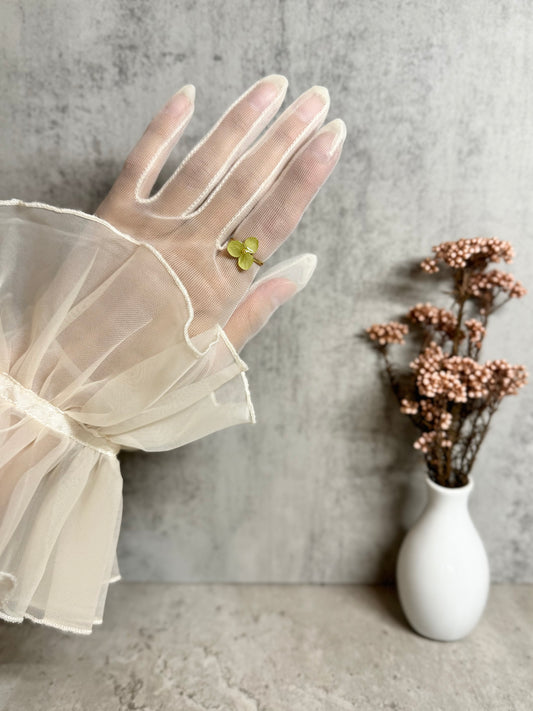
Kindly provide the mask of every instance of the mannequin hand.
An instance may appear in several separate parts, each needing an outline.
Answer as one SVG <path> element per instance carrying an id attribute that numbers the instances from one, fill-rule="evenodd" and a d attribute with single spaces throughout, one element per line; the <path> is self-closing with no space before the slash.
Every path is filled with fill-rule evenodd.
<path id="1" fill-rule="evenodd" d="M 313 87 L 303 94 L 271 125 L 260 139 L 255 140 L 278 110 L 286 94 L 287 80 L 280 75 L 272 75 L 257 82 L 232 105 L 204 138 L 186 157 L 171 177 L 155 195 L 150 194 L 158 175 L 193 114 L 195 92 L 191 84 L 183 87 L 154 118 L 128 157 L 118 178 L 95 214 L 138 240 L 152 244 L 171 265 L 190 295 L 195 314 L 190 329 L 192 336 L 219 322 L 238 351 L 265 324 L 275 309 L 303 286 L 311 275 L 316 262 L 314 255 L 302 255 L 300 260 L 288 260 L 286 270 L 279 264 L 272 278 L 261 279 L 261 285 L 250 288 L 259 268 L 255 263 L 245 272 L 225 250 L 229 239 L 243 240 L 250 235 L 258 238 L 259 246 L 256 257 L 264 263 L 292 233 L 308 205 L 331 173 L 339 158 L 345 134 L 344 122 L 336 120 L 321 128 L 329 107 L 329 95 L 323 87 Z"/>

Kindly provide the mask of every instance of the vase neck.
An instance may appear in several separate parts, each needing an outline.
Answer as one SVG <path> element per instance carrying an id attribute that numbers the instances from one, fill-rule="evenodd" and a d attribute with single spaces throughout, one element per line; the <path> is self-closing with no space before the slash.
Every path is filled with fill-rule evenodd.
<path id="1" fill-rule="evenodd" d="M 426 477 L 426 482 L 428 493 L 428 500 L 430 505 L 442 507 L 451 507 L 459 509 L 463 508 L 467 508 L 469 498 L 473 488 L 473 482 L 471 478 L 467 485 L 461 487 L 453 488 L 444 487 L 434 482 L 428 477 Z"/>

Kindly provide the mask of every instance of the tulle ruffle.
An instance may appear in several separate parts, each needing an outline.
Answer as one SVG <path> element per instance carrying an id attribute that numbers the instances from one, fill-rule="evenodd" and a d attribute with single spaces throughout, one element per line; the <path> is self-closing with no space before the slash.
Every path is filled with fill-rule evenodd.
<path id="1" fill-rule="evenodd" d="M 119 578 L 116 550 L 122 510 L 121 476 L 116 452 L 121 448 L 154 451 L 173 449 L 230 425 L 256 421 L 245 374 L 247 368 L 219 325 L 191 338 L 188 330 L 194 314 L 191 301 L 180 279 L 156 250 L 121 233 L 95 216 L 34 203 L 0 202 L 0 516 L 0 617 L 14 622 L 27 618 L 64 630 L 85 633 L 101 621 L 109 583 Z"/>

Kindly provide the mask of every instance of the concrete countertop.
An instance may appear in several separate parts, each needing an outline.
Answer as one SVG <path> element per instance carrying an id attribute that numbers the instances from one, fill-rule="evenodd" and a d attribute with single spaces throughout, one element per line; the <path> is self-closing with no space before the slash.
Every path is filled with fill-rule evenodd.
<path id="1" fill-rule="evenodd" d="M 533 706 L 533 585 L 494 585 L 482 622 L 468 638 L 460 642 L 440 643 L 424 639 L 409 629 L 400 610 L 394 588 L 356 585 L 211 585 L 153 584 L 120 582 L 110 587 L 103 623 L 89 636 L 75 636 L 29 623 L 0 625 L 0 707 L 1 711 L 66 710 L 122 711 L 127 709 L 193 711 L 338 711 L 389 709 L 397 711 L 485 711 L 530 710 Z"/>

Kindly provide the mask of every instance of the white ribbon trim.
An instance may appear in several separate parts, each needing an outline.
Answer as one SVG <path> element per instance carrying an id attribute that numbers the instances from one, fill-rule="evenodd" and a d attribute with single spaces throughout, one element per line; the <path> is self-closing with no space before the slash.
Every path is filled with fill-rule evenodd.
<path id="1" fill-rule="evenodd" d="M 38 421 L 45 426 L 76 441 L 81 444 L 109 456 L 116 456 L 121 447 L 110 440 L 91 431 L 83 425 L 67 415 L 66 413 L 24 386 L 7 373 L 0 371 L 0 397 L 8 401 L 19 410 Z"/>

